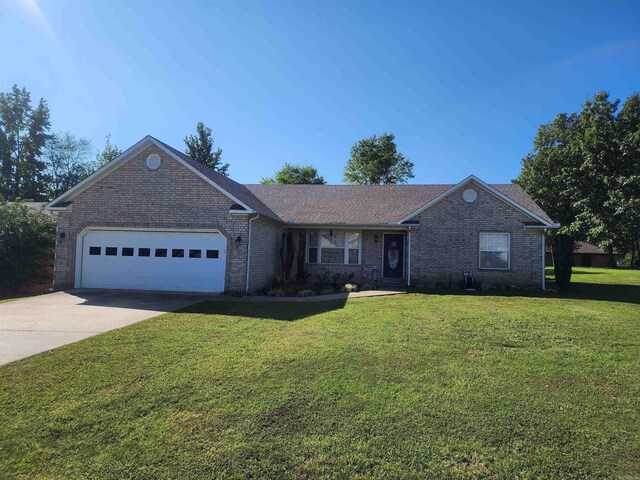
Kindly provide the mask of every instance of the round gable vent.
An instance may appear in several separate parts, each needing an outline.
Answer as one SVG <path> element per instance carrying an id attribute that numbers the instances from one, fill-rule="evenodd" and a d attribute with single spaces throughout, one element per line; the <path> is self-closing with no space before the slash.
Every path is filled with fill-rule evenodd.
<path id="1" fill-rule="evenodd" d="M 477 197 L 477 192 L 473 189 L 466 189 L 463 193 L 463 197 L 464 201 L 468 203 L 472 203 L 476 201 Z"/>
<path id="2" fill-rule="evenodd" d="M 161 163 L 161 158 L 158 154 L 152 153 L 154 154 L 151 154 L 147 157 L 146 162 L 147 167 L 151 170 L 156 170 L 160 167 Z"/>

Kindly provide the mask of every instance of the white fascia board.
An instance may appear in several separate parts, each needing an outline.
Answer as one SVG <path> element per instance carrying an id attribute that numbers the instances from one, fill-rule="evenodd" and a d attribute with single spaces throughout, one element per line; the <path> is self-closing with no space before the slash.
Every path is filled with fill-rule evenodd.
<path id="1" fill-rule="evenodd" d="M 158 140 L 148 135 L 110 162 L 102 167 L 85 179 L 58 197 L 47 204 L 44 208 L 47 210 L 66 210 L 68 207 L 52 207 L 57 203 L 69 199 L 87 189 L 109 173 L 117 168 L 128 160 L 131 156 L 153 144 L 167 154 L 222 193 L 238 204 L 246 208 L 247 213 L 254 213 L 254 210 L 218 185 L 216 183 L 184 161 L 157 141 Z"/>
<path id="2" fill-rule="evenodd" d="M 532 212 L 510 198 L 489 185 L 474 175 L 469 176 L 446 191 L 436 197 L 397 223 L 400 224 L 409 220 L 442 200 L 451 194 L 458 190 L 471 181 L 475 182 L 487 191 L 523 213 L 542 223 L 547 227 L 552 228 L 552 224 L 536 214 Z"/>
<path id="3" fill-rule="evenodd" d="M 526 230 L 540 230 L 545 229 L 543 230 L 550 229 L 556 229 L 560 228 L 561 225 L 558 223 L 552 223 L 554 224 L 542 225 L 525 225 L 524 228 Z"/>
<path id="4" fill-rule="evenodd" d="M 394 224 L 319 224 L 285 223 L 284 228 L 297 229 L 303 228 L 322 229 L 347 230 L 393 230 L 404 231 L 408 229 L 417 227 L 420 225 L 401 225 L 393 223 Z"/>

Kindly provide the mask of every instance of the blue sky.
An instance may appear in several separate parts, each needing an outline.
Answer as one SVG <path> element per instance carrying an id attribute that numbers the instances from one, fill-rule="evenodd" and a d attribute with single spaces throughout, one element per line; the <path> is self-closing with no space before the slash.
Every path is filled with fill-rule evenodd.
<path id="1" fill-rule="evenodd" d="M 529 150 L 538 125 L 552 119 L 557 112 L 578 110 L 584 99 L 602 88 L 623 99 L 640 88 L 640 10 L 636 2 L 451 2 L 302 2 L 250 2 L 0 0 L 0 43 L 3 47 L 0 91 L 8 91 L 14 83 L 27 88 L 35 99 L 43 97 L 49 102 L 53 131 L 68 131 L 91 140 L 95 149 L 103 145 L 106 133 L 123 149 L 149 133 L 182 150 L 184 136 L 193 132 L 199 120 L 211 127 L 234 179 L 249 184 L 274 173 L 285 161 L 315 165 L 330 183 L 340 183 L 350 148 L 357 139 L 386 131 L 394 132 L 400 151 L 416 163 L 414 183 L 454 183 L 472 173 L 491 183 L 508 182 L 520 172 L 520 160 Z"/>

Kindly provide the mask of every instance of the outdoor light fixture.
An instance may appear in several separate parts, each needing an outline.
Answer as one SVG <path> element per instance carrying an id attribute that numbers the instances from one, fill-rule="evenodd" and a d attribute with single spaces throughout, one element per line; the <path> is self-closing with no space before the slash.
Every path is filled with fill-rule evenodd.
<path id="1" fill-rule="evenodd" d="M 332 236 L 333 238 L 333 230 L 330 230 L 329 234 L 331 238 Z"/>
<path id="2" fill-rule="evenodd" d="M 377 245 L 379 238 L 377 234 L 374 234 L 374 241 Z"/>
<path id="3" fill-rule="evenodd" d="M 241 237 L 239 235 L 235 240 L 235 246 L 238 248 L 240 245 L 242 241 Z"/>

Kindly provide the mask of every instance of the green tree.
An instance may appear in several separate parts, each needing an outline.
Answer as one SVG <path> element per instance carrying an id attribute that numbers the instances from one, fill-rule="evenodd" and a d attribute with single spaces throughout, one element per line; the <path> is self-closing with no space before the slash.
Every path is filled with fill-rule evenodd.
<path id="1" fill-rule="evenodd" d="M 30 210 L 25 204 L 19 202 L 13 203 L 1 202 L 0 207 L 0 295 L 18 292 L 24 285 L 45 280 L 53 257 L 53 250 L 55 239 L 55 221 L 43 213 Z"/>
<path id="2" fill-rule="evenodd" d="M 397 149 L 394 133 L 385 133 L 379 136 L 374 136 L 360 140 L 352 147 L 350 158 L 347 163 L 344 174 L 344 179 L 346 183 L 369 185 L 383 185 L 407 183 L 407 180 L 414 177 L 413 171 L 414 163 L 407 159 Z"/>
<path id="3" fill-rule="evenodd" d="M 49 136 L 47 132 L 50 127 L 49 110 L 45 101 L 42 98 L 34 109 L 31 104 L 30 93 L 14 85 L 10 93 L 0 93 L 0 195 L 7 199 L 25 198 L 39 201 L 46 198 L 47 190 L 46 166 L 41 157 L 42 151 Z"/>
<path id="4" fill-rule="evenodd" d="M 309 184 L 322 185 L 327 183 L 324 178 L 318 174 L 317 168 L 311 165 L 305 165 L 307 166 L 285 163 L 283 167 L 272 177 L 263 178 L 261 181 L 262 184 Z"/>
<path id="5" fill-rule="evenodd" d="M 102 150 L 97 152 L 95 161 L 92 165 L 92 170 L 96 170 L 102 167 L 121 155 L 124 152 L 116 146 L 111 143 L 111 135 L 106 135 L 105 141 L 105 145 Z"/>
<path id="6" fill-rule="evenodd" d="M 202 122 L 198 122 L 196 129 L 198 134 L 185 137 L 184 141 L 186 145 L 185 153 L 193 159 L 215 170 L 224 176 L 228 176 L 229 164 L 221 161 L 222 150 L 219 148 L 214 151 L 214 142 L 212 136 L 211 129 L 205 126 Z"/>
<path id="7" fill-rule="evenodd" d="M 608 92 L 598 92 L 594 97 L 586 100 L 578 114 L 559 114 L 553 122 L 541 126 L 534 139 L 533 149 L 523 160 L 523 167 L 520 175 L 516 180 L 539 204 L 553 218 L 561 223 L 562 227 L 558 233 L 567 234 L 578 240 L 587 240 L 610 252 L 610 266 L 615 267 L 613 250 L 638 252 L 638 232 L 640 220 L 640 95 L 632 94 L 619 111 L 619 100 L 610 101 Z"/>
<path id="8" fill-rule="evenodd" d="M 627 247 L 630 251 L 631 267 L 640 268 L 640 94 L 634 93 L 624 103 L 618 117 L 619 124 L 621 173 L 618 177 L 616 188 L 610 193 L 613 206 L 615 219 L 622 228 L 622 237 L 627 240 Z M 624 250 L 625 246 L 618 245 L 619 249 Z"/>
<path id="9" fill-rule="evenodd" d="M 558 233 L 566 234 L 573 233 L 573 224 L 579 211 L 575 203 L 576 199 L 572 190 L 572 183 L 582 162 L 580 153 L 576 146 L 576 141 L 580 135 L 577 114 L 570 114 L 560 113 L 552 122 L 540 126 L 533 141 L 533 148 L 522 161 L 522 169 L 520 174 L 514 181 L 519 184 L 534 198 L 540 207 L 562 226 Z"/>
<path id="10" fill-rule="evenodd" d="M 591 99 L 586 99 L 579 117 L 579 128 L 580 134 L 576 139 L 576 147 L 582 161 L 573 179 L 571 191 L 575 199 L 575 204 L 578 211 L 572 227 L 575 234 L 609 251 L 610 255 L 610 266 L 614 267 L 613 247 L 620 241 L 621 227 L 615 216 L 616 204 L 615 199 L 611 196 L 616 190 L 622 170 L 619 135 L 619 128 L 616 115 L 620 100 L 610 101 L 608 92 L 600 91 Z"/>
<path id="11" fill-rule="evenodd" d="M 85 138 L 79 138 L 67 132 L 52 135 L 47 142 L 45 146 L 44 155 L 48 170 L 49 182 L 49 198 L 52 199 L 57 197 L 78 183 L 89 175 L 92 170 L 92 165 L 88 160 L 91 150 L 91 144 L 89 140 Z"/>

